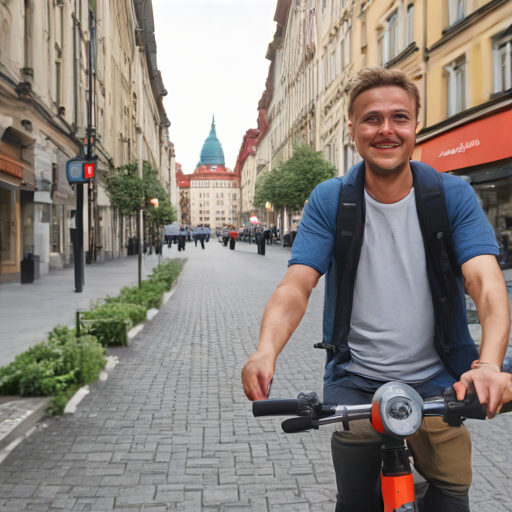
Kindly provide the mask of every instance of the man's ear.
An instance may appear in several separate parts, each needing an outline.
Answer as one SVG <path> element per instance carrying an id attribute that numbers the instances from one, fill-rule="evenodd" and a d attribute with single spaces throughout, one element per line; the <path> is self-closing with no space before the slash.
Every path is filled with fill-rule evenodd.
<path id="1" fill-rule="evenodd" d="M 353 124 L 350 118 L 349 119 L 347 125 L 349 130 L 350 136 L 351 134 L 351 139 L 354 140 L 353 128 Z"/>
<path id="2" fill-rule="evenodd" d="M 417 122 L 416 131 L 415 129 L 416 135 L 420 130 L 420 121 L 417 121 Z"/>

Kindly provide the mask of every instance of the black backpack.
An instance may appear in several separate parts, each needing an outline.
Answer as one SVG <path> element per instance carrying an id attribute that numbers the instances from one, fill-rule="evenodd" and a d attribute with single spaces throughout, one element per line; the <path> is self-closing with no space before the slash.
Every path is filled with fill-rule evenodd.
<path id="1" fill-rule="evenodd" d="M 447 371 L 453 376 L 458 379 L 462 373 L 469 370 L 472 362 L 478 358 L 478 352 L 468 333 L 461 333 L 456 348 L 451 342 L 454 336 L 454 315 L 465 306 L 465 299 L 462 272 L 460 266 L 456 263 L 451 244 L 451 230 L 445 200 L 441 174 L 422 162 L 411 162 L 417 212 L 424 242 L 427 267 L 427 273 L 433 300 L 435 320 L 435 343 L 436 349 Z M 364 186 L 365 182 L 365 165 L 364 160 L 348 172 L 341 184 L 337 217 L 334 256 L 337 288 L 336 311 L 332 335 L 330 342 L 315 344 L 315 348 L 327 349 L 329 361 L 336 356 L 341 363 L 351 359 L 348 344 L 355 280 L 363 238 L 365 215 Z"/>

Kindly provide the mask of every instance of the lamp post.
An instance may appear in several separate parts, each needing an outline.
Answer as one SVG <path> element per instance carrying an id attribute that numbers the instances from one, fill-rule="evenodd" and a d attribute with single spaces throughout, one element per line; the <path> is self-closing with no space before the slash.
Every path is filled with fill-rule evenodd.
<path id="1" fill-rule="evenodd" d="M 272 205 L 270 202 L 266 202 L 265 208 L 266 207 L 267 225 L 267 229 L 269 229 L 269 220 L 270 212 L 272 209 Z"/>

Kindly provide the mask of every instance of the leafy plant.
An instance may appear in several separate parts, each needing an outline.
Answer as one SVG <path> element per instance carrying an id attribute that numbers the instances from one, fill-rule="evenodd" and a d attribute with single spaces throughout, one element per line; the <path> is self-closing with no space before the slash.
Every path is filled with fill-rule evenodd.
<path id="1" fill-rule="evenodd" d="M 105 365 L 104 350 L 93 336 L 84 336 L 79 339 L 75 338 L 75 330 L 62 326 L 57 326 L 49 335 L 48 341 L 35 345 L 16 357 L 12 363 L 0 369 L 0 394 L 11 394 L 25 396 L 47 396 L 89 383 L 97 379 L 99 372 Z"/>
<path id="2" fill-rule="evenodd" d="M 119 302 L 108 302 L 101 305 L 97 303 L 88 311 L 82 313 L 82 317 L 84 326 L 90 334 L 96 337 L 101 345 L 106 346 L 123 346 L 127 345 L 127 330 L 134 325 L 143 322 L 146 317 L 147 310 L 144 306 Z"/>

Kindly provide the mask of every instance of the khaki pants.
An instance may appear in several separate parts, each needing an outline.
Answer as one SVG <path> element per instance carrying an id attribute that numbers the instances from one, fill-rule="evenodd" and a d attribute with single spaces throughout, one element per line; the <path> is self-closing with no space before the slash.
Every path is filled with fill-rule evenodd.
<path id="1" fill-rule="evenodd" d="M 429 483 L 434 485 L 447 494 L 462 495 L 468 492 L 472 479 L 472 471 L 471 467 L 472 453 L 470 434 L 465 426 L 457 427 L 451 427 L 444 423 L 440 417 L 428 417 L 423 419 L 420 429 L 412 436 L 407 439 L 407 444 L 413 458 L 415 468 Z M 333 434 L 333 443 L 338 442 L 345 445 L 357 446 L 358 443 L 367 447 L 373 444 L 380 449 L 383 437 L 374 431 L 367 420 L 358 420 L 350 423 L 350 431 L 336 430 Z"/>

